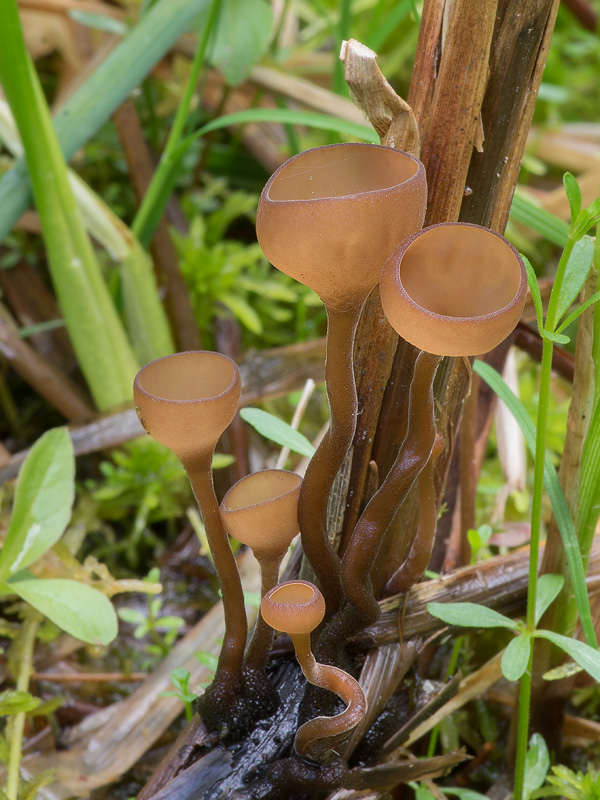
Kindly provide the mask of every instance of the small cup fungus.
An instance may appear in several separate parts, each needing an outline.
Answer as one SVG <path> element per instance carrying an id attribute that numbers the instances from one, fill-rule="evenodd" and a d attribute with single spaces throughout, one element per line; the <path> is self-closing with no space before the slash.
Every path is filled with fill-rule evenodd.
<path id="1" fill-rule="evenodd" d="M 292 640 L 298 661 L 307 680 L 312 684 L 335 692 L 346 704 L 346 709 L 336 716 L 330 717 L 320 716 L 308 721 L 297 730 L 294 744 L 297 754 L 319 761 L 338 743 L 343 740 L 362 719 L 367 709 L 366 698 L 360 685 L 351 675 L 336 667 L 318 663 L 311 652 L 310 634 L 322 622 L 325 612 L 325 601 L 318 588 L 308 581 L 296 580 L 282 583 L 267 592 L 262 601 L 261 613 L 266 623 L 276 630 L 287 633 Z"/>

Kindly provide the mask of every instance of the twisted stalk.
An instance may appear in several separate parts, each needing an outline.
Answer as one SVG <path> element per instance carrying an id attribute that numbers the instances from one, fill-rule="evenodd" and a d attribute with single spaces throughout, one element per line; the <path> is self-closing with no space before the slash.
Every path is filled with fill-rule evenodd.
<path id="1" fill-rule="evenodd" d="M 357 409 L 357 396 L 353 365 L 354 338 L 364 302 L 348 310 L 339 311 L 329 308 L 325 366 L 327 393 L 330 411 L 330 427 L 309 464 L 299 496 L 298 517 L 302 538 L 303 549 L 314 571 L 326 601 L 328 613 L 333 614 L 340 606 L 342 595 L 340 580 L 341 559 L 330 544 L 327 527 L 327 504 L 332 487 L 352 442 L 356 427 Z"/>
<path id="2" fill-rule="evenodd" d="M 407 561 L 420 564 L 430 551 L 436 521 L 429 507 L 435 507 L 431 500 L 429 482 L 433 478 L 431 459 L 436 439 L 433 391 L 433 381 L 441 357 L 422 351 L 416 359 L 413 378 L 411 382 L 407 415 L 407 431 L 393 466 L 378 491 L 369 502 L 358 521 L 343 559 L 341 572 L 344 591 L 347 599 L 363 624 L 370 624 L 376 620 L 379 614 L 379 607 L 373 593 L 370 572 L 384 534 L 410 490 L 414 482 L 426 468 L 427 480 L 423 480 L 423 489 L 419 492 L 427 508 L 423 508 L 419 530 L 412 545 Z M 425 532 L 425 527 L 434 529 Z"/>

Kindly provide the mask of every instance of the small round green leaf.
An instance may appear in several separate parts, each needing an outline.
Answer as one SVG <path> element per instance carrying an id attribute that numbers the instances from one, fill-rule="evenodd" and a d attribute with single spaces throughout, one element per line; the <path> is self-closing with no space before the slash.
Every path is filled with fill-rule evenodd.
<path id="1" fill-rule="evenodd" d="M 502 655 L 501 664 L 501 669 L 505 678 L 510 681 L 516 681 L 520 679 L 527 669 L 531 648 L 531 636 L 525 634 L 521 634 L 513 639 L 509 644 Z"/>

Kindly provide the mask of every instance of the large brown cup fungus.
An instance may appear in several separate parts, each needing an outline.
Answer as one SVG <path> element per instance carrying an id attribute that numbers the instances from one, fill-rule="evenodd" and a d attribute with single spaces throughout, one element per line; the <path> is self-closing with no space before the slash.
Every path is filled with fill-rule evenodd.
<path id="1" fill-rule="evenodd" d="M 315 290 L 326 306 L 328 319 L 326 378 L 331 417 L 330 428 L 307 470 L 299 500 L 299 518 L 304 550 L 321 584 L 331 612 L 335 611 L 341 600 L 339 577 L 340 560 L 328 541 L 326 522 L 327 503 L 332 485 L 348 451 L 355 431 L 357 406 L 352 360 L 355 331 L 365 300 L 378 281 L 382 266 L 398 242 L 421 227 L 425 215 L 427 190 L 424 167 L 417 158 L 391 148 L 364 144 L 340 144 L 308 150 L 289 160 L 274 173 L 264 188 L 258 207 L 257 234 L 262 250 L 274 266 Z"/>
<path id="2" fill-rule="evenodd" d="M 299 664 L 307 680 L 314 685 L 335 692 L 346 704 L 345 710 L 333 717 L 319 716 L 302 725 L 297 731 L 294 746 L 297 754 L 319 761 L 337 744 L 347 737 L 364 716 L 367 706 L 363 690 L 354 678 L 339 668 L 318 663 L 311 652 L 310 634 L 322 622 L 325 612 L 325 602 L 321 593 L 313 583 L 297 580 L 282 583 L 267 592 L 262 601 L 261 614 L 268 625 L 278 631 L 288 633 L 293 642 Z"/>
<path id="3" fill-rule="evenodd" d="M 388 320 L 402 337 L 419 348 L 440 356 L 473 356 L 487 352 L 502 342 L 515 327 L 521 316 L 526 296 L 527 284 L 524 266 L 514 247 L 498 234 L 479 226 L 462 223 L 447 223 L 432 226 L 410 236 L 395 250 L 383 269 L 380 286 L 382 304 Z"/>
<path id="4" fill-rule="evenodd" d="M 444 356 L 465 357 L 479 355 L 496 347 L 510 334 L 521 317 L 526 297 L 527 282 L 524 266 L 516 250 L 499 234 L 476 225 L 461 223 L 445 223 L 426 228 L 410 236 L 398 246 L 383 268 L 380 286 L 382 306 L 390 323 L 402 337 L 425 352 L 417 359 L 416 376 L 421 358 L 428 356 L 422 367 L 429 373 L 428 384 L 433 380 L 437 363 Z M 429 518 L 427 525 L 420 525 L 406 560 L 385 585 L 388 592 L 404 591 L 420 578 L 427 564 L 435 531 L 435 514 L 422 506 L 421 522 Z M 426 388 L 429 400 L 422 412 L 430 417 L 428 443 L 429 454 L 435 459 L 444 442 L 436 443 L 431 388 Z M 419 472 L 419 492 L 422 499 L 433 496 L 432 485 L 433 475 L 428 455 Z"/>
<path id="5" fill-rule="evenodd" d="M 134 401 L 141 424 L 148 433 L 175 453 L 186 470 L 201 512 L 219 581 L 222 589 L 226 629 L 215 680 L 206 696 L 215 698 L 213 705 L 226 709 L 235 699 L 241 689 L 243 660 L 247 634 L 247 626 L 241 582 L 225 530 L 222 525 L 213 485 L 211 465 L 216 443 L 236 413 L 241 392 L 241 381 L 238 368 L 232 360 L 220 354 L 206 351 L 193 351 L 168 356 L 149 363 L 137 374 L 134 384 Z"/>
<path id="6" fill-rule="evenodd" d="M 261 597 L 277 584 L 281 562 L 293 539 L 299 531 L 297 510 L 299 493 L 302 481 L 299 475 L 285 470 L 267 469 L 247 476 L 238 481 L 225 495 L 220 506 L 221 517 L 226 531 L 234 538 L 251 548 L 261 567 Z M 251 667 L 260 667 L 266 662 L 272 638 L 272 631 L 259 616 L 246 658 L 246 663 Z"/>

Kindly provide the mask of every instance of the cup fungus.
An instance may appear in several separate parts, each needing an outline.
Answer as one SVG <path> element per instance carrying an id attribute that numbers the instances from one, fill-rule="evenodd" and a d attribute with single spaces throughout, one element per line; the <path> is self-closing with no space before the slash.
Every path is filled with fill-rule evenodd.
<path id="1" fill-rule="evenodd" d="M 352 359 L 355 331 L 366 297 L 378 282 L 383 265 L 397 243 L 421 227 L 425 215 L 427 190 L 424 167 L 417 158 L 390 148 L 365 144 L 340 144 L 308 150 L 287 161 L 272 175 L 261 194 L 257 217 L 257 236 L 264 253 L 274 266 L 315 290 L 324 302 L 328 316 L 326 380 L 331 420 L 330 427 L 307 470 L 299 500 L 299 518 L 304 550 L 318 576 L 332 613 L 340 604 L 340 559 L 329 543 L 326 525 L 327 503 L 331 488 L 348 450 L 355 432 L 357 405 Z"/>
<path id="2" fill-rule="evenodd" d="M 267 592 L 262 600 L 261 613 L 267 624 L 276 630 L 287 633 L 292 640 L 298 661 L 307 680 L 314 685 L 333 691 L 347 704 L 345 710 L 333 717 L 319 716 L 302 725 L 297 731 L 294 746 L 297 754 L 319 761 L 358 724 L 366 712 L 367 704 L 363 690 L 354 678 L 339 668 L 318 663 L 311 652 L 310 633 L 322 622 L 325 612 L 325 600 L 317 587 L 306 581 L 296 580 L 282 583 Z"/>
<path id="3" fill-rule="evenodd" d="M 137 375 L 134 382 L 134 401 L 140 421 L 147 433 L 173 451 L 185 468 L 201 512 L 220 585 L 222 589 L 226 629 L 215 680 L 211 688 L 213 695 L 221 700 L 234 695 L 239 690 L 247 632 L 247 626 L 241 582 L 225 530 L 222 525 L 212 479 L 211 463 L 217 441 L 235 415 L 241 392 L 241 379 L 236 363 L 221 354 L 204 351 L 191 351 L 164 357 L 149 363 Z"/>
<path id="4" fill-rule="evenodd" d="M 380 288 L 383 309 L 390 323 L 402 337 L 418 348 L 440 356 L 473 356 L 488 352 L 503 341 L 514 328 L 519 320 L 525 303 L 527 284 L 525 269 L 516 249 L 497 233 L 475 225 L 460 223 L 445 223 L 427 228 L 406 238 L 388 260 L 382 272 Z"/>
<path id="5" fill-rule="evenodd" d="M 220 506 L 221 517 L 226 531 L 234 538 L 251 548 L 261 567 L 262 596 L 277 584 L 281 562 L 293 539 L 299 531 L 297 510 L 299 493 L 302 480 L 299 475 L 285 470 L 269 469 L 246 476 L 237 482 L 225 495 Z M 246 663 L 252 667 L 261 666 L 266 660 L 272 639 L 272 631 L 259 616 L 246 658 Z"/>

